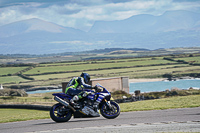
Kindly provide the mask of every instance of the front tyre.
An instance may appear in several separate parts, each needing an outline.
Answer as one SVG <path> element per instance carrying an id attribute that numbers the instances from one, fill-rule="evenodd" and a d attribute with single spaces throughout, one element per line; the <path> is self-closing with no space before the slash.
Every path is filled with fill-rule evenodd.
<path id="1" fill-rule="evenodd" d="M 58 104 L 53 105 L 50 110 L 50 115 L 51 119 L 55 121 L 56 122 L 65 122 L 69 121 L 72 115 L 72 111 L 69 109 L 63 108 L 65 107 L 61 104 L 57 103 Z"/>
<path id="2" fill-rule="evenodd" d="M 107 118 L 108 119 L 113 119 L 119 116 L 120 112 L 120 108 L 118 104 L 119 103 L 113 102 L 115 101 L 110 101 L 110 107 L 105 103 L 104 102 L 100 108 L 100 111 L 103 117 Z"/>

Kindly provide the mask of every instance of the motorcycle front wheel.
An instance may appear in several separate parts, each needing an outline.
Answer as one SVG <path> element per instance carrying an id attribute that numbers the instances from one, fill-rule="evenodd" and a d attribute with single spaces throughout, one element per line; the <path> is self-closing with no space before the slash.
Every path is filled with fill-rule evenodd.
<path id="1" fill-rule="evenodd" d="M 100 111 L 103 117 L 107 118 L 108 119 L 113 119 L 119 116 L 120 112 L 120 108 L 118 104 L 119 103 L 113 102 L 115 101 L 110 101 L 110 103 L 111 107 L 108 106 L 107 103 L 103 103 L 101 107 L 100 106 Z"/>
<path id="2" fill-rule="evenodd" d="M 65 122 L 69 121 L 72 115 L 72 111 L 70 109 L 66 109 L 62 104 L 56 103 L 58 104 L 53 105 L 50 110 L 50 115 L 51 119 L 55 121 L 56 122 Z"/>

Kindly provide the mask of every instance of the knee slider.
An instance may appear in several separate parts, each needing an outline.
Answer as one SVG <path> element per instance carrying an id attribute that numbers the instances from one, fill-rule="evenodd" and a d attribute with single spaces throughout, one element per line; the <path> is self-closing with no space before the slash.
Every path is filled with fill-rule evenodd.
<path id="1" fill-rule="evenodd" d="M 75 101 L 78 101 L 79 99 L 80 98 L 76 95 L 72 98 L 74 102 Z"/>
<path id="2" fill-rule="evenodd" d="M 81 96 L 85 97 L 89 94 L 86 92 Z"/>

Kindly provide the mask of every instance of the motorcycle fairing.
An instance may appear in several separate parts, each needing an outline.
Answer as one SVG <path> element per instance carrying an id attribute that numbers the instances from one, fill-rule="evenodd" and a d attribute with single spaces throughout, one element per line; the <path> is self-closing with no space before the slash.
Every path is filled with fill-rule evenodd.
<path id="1" fill-rule="evenodd" d="M 89 118 L 98 117 L 100 116 L 96 116 L 88 115 L 84 114 L 81 110 L 76 110 L 78 111 L 74 112 L 74 118 Z"/>
<path id="2" fill-rule="evenodd" d="M 99 95 L 99 96 L 96 101 L 100 103 L 104 98 L 104 96 L 103 95 Z"/>
<path id="3" fill-rule="evenodd" d="M 95 94 L 90 94 L 86 97 L 92 100 L 95 100 Z"/>

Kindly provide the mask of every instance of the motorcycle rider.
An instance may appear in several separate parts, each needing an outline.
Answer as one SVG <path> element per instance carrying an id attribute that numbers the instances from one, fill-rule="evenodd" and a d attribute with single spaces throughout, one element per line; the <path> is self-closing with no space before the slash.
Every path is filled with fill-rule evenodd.
<path id="1" fill-rule="evenodd" d="M 87 83 L 91 82 L 90 81 L 90 75 L 87 73 L 83 73 L 79 76 L 81 77 L 75 77 L 71 79 L 67 85 L 65 92 L 65 93 L 73 96 L 74 97 L 70 100 L 71 104 L 75 105 L 75 107 L 78 107 L 78 104 L 76 102 L 84 97 L 85 97 L 89 94 L 88 92 L 83 90 L 84 89 L 93 89 L 98 90 L 98 87 L 93 87 Z M 86 107 L 85 106 L 82 110 L 84 113 L 84 111 L 87 112 L 89 111 L 91 115 L 95 116 L 99 116 L 99 113 L 97 111 L 91 110 Z M 95 106 L 99 103 L 94 103 L 96 104 Z"/>

